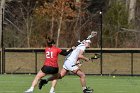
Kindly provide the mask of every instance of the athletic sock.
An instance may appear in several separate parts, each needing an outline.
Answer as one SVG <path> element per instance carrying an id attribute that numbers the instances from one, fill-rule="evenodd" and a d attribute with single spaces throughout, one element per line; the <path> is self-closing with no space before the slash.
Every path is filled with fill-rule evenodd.
<path id="1" fill-rule="evenodd" d="M 88 87 L 82 87 L 83 91 L 84 90 Z"/>
<path id="2" fill-rule="evenodd" d="M 54 92 L 54 87 L 51 87 L 50 91 L 51 92 L 49 93 Z"/>
<path id="3" fill-rule="evenodd" d="M 34 87 L 30 87 L 30 90 L 34 90 Z"/>

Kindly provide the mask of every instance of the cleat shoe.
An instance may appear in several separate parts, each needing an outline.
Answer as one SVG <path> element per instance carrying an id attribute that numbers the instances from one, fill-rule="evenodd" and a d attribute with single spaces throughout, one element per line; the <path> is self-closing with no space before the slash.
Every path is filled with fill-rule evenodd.
<path id="1" fill-rule="evenodd" d="M 24 92 L 25 93 L 33 93 L 33 90 L 31 89 L 29 89 Z"/>
<path id="2" fill-rule="evenodd" d="M 39 83 L 39 86 L 38 86 L 40 90 L 43 88 L 41 87 L 49 82 L 44 79 L 41 79 Z"/>
<path id="3" fill-rule="evenodd" d="M 92 89 L 87 88 L 83 90 L 83 93 L 93 93 L 93 89 Z"/>

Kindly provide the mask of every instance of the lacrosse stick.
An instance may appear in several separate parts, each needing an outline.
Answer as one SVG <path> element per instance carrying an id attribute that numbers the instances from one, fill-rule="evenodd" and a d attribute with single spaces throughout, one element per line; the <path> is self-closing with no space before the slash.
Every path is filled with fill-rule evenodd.
<path id="1" fill-rule="evenodd" d="M 84 43 L 86 39 L 87 40 L 88 40 L 96 36 L 97 34 L 97 32 L 93 31 L 91 33 L 87 38 L 82 41 L 78 40 L 78 42 L 77 46 L 80 44 Z"/>
<path id="2" fill-rule="evenodd" d="M 88 59 L 92 62 L 93 62 L 93 60 L 100 58 L 100 55 L 98 54 L 96 54 L 92 57 Z M 84 62 L 86 61 L 80 61 L 82 62 L 78 61 L 76 64 L 72 65 L 72 67 L 78 65 L 80 65 Z"/>

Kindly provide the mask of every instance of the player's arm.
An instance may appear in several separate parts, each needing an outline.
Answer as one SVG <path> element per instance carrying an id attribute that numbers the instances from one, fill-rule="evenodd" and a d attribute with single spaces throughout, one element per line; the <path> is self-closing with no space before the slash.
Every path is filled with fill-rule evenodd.
<path id="1" fill-rule="evenodd" d="M 67 51 L 68 50 L 62 50 L 60 53 L 61 55 L 66 56 L 71 52 L 74 50 L 72 48 Z"/>
<path id="2" fill-rule="evenodd" d="M 82 50 L 81 49 L 78 57 L 80 59 L 82 59 L 88 62 L 89 60 L 89 58 L 88 58 L 83 55 L 84 51 Z"/>

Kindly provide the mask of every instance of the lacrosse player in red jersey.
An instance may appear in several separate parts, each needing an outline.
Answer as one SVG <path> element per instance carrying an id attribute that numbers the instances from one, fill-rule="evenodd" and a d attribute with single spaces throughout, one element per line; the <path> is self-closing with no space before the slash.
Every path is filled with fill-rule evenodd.
<path id="1" fill-rule="evenodd" d="M 68 72 L 69 71 L 73 72 L 75 74 L 80 77 L 80 80 L 83 91 L 83 93 L 92 93 L 93 91 L 93 89 L 90 89 L 86 87 L 86 83 L 84 71 L 83 73 L 77 65 L 75 65 L 78 60 L 81 59 L 86 60 L 84 61 L 89 61 L 89 59 L 83 55 L 84 52 L 86 48 L 89 48 L 90 46 L 91 41 L 90 40 L 86 40 L 81 44 L 80 44 L 76 47 L 77 48 L 73 50 L 66 58 L 62 69 L 60 73 L 61 74 L 56 74 L 59 76 L 55 77 L 53 76 L 47 79 L 41 79 L 40 84 L 39 82 L 39 87 L 42 88 L 42 86 L 48 83 L 48 81 L 51 81 L 55 79 L 60 79 L 65 76 Z M 55 84 L 57 82 L 54 82 L 54 86 Z"/>
<path id="2" fill-rule="evenodd" d="M 55 77 L 55 76 L 59 76 L 57 75 L 58 73 L 59 68 L 58 65 L 58 55 L 60 54 L 65 56 L 69 54 L 73 49 L 71 49 L 68 51 L 62 50 L 54 45 L 55 44 L 54 40 L 53 40 L 49 38 L 48 37 L 47 42 L 48 47 L 45 48 L 45 52 L 46 58 L 43 66 L 39 72 L 38 72 L 33 81 L 31 86 L 27 91 L 26 89 L 25 93 L 33 93 L 34 89 L 34 88 L 37 84 L 38 81 L 43 77 L 49 74 L 50 74 Z M 55 80 L 53 81 L 51 82 L 54 82 L 55 84 L 56 80 Z M 52 84 L 53 87 L 53 83 Z"/>

